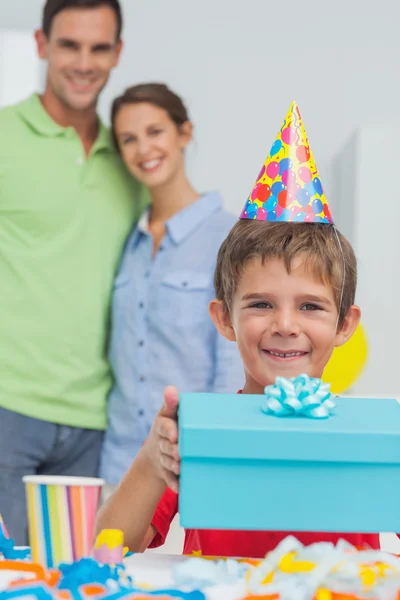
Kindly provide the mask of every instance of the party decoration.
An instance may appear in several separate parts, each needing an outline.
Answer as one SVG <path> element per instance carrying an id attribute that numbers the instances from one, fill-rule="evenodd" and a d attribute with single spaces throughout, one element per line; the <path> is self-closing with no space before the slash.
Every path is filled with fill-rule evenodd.
<path id="1" fill-rule="evenodd" d="M 26 547 L 16 547 L 13 539 L 9 537 L 8 533 L 1 515 L 0 513 L 0 558 L 3 557 L 2 565 L 7 560 L 22 560 L 30 558 L 30 548 Z"/>
<path id="2" fill-rule="evenodd" d="M 310 378 L 308 375 L 305 374 L 289 379 L 282 377 L 276 377 L 275 384 L 270 385 L 265 388 L 266 401 L 261 410 L 267 414 L 279 417 L 296 416 L 302 416 L 315 419 L 327 418 L 332 414 L 335 404 L 332 399 L 329 385 L 316 378 Z"/>
<path id="3" fill-rule="evenodd" d="M 0 562 L 0 571 L 11 571 L 21 576 L 24 574 L 28 574 L 30 580 L 41 581 L 46 582 L 46 573 L 45 568 L 41 565 L 29 562 L 13 559 L 5 559 Z"/>
<path id="4" fill-rule="evenodd" d="M 3 519 L 1 513 L 0 514 L 0 535 L 1 535 L 5 538 L 9 538 L 9 534 L 8 533 Z"/>
<path id="5" fill-rule="evenodd" d="M 103 564 L 121 564 L 124 556 L 124 535 L 122 531 L 118 530 L 102 530 L 97 537 L 93 551 L 93 558 L 97 561 Z"/>
<path id="6" fill-rule="evenodd" d="M 311 599 L 318 600 L 357 600 L 361 598 L 375 598 L 398 599 L 400 590 L 400 558 L 384 552 L 365 549 L 360 551 L 350 544 L 342 540 L 335 545 L 328 543 L 316 543 L 304 547 L 296 538 L 289 536 L 279 544 L 275 550 L 269 553 L 259 566 L 248 570 L 246 581 L 248 592 L 266 598 L 283 600 L 294 598 L 301 600 Z"/>
<path id="7" fill-rule="evenodd" d="M 366 333 L 362 325 L 360 324 L 353 335 L 348 342 L 339 347 L 335 348 L 322 376 L 323 381 L 330 384 L 332 393 L 339 394 L 348 390 L 359 378 L 366 364 L 368 356 L 368 346 Z"/>
<path id="8" fill-rule="evenodd" d="M 115 565 L 101 564 L 90 558 L 83 558 L 78 561 L 71 564 L 62 564 L 59 566 L 60 574 L 60 580 L 58 584 L 58 589 L 74 589 L 89 582 L 95 583 L 114 588 L 118 587 L 122 590 L 128 590 L 132 589 L 132 578 L 127 575 L 122 565 Z"/>
<path id="9" fill-rule="evenodd" d="M 11 587 L 4 591 L 0 592 L 0 600 L 16 600 L 19 598 L 23 599 L 29 598 L 29 600 L 56 600 L 56 597 L 52 593 L 51 589 L 47 587 L 44 583 L 39 582 L 35 583 L 31 583 L 28 585 L 23 585 L 20 587 Z"/>
<path id="10" fill-rule="evenodd" d="M 288 112 L 276 139 L 262 168 L 252 191 L 240 216 L 241 218 L 271 221 L 286 221 L 332 223 L 331 213 L 326 199 L 297 104 L 293 102 Z"/>

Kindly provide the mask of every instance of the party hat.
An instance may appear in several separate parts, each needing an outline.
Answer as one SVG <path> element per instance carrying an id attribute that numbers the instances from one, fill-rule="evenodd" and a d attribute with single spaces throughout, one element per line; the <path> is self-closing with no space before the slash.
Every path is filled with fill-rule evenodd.
<path id="1" fill-rule="evenodd" d="M 328 204 L 326 199 L 297 104 L 293 102 L 267 158 L 258 176 L 257 180 L 242 212 L 239 218 L 271 221 L 287 221 L 332 223 L 332 219 Z"/>

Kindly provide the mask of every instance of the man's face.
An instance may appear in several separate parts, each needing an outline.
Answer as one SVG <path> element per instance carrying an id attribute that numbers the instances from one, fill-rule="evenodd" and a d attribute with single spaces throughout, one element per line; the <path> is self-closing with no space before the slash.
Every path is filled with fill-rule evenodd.
<path id="1" fill-rule="evenodd" d="M 107 82 L 112 68 L 117 65 L 122 45 L 117 39 L 117 19 L 114 11 L 108 6 L 101 6 L 96 8 L 84 9 L 67 9 L 57 14 L 53 20 L 48 39 L 41 30 L 36 33 L 39 56 L 48 62 L 47 86 L 53 94 L 65 107 L 78 111 L 82 111 L 95 106 L 99 95 Z"/>

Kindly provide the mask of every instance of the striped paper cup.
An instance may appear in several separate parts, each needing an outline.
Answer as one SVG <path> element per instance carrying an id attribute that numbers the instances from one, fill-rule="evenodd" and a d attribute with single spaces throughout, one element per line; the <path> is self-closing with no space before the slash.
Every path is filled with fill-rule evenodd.
<path id="1" fill-rule="evenodd" d="M 22 477 L 26 488 L 29 534 L 31 548 L 32 560 L 50 568 L 56 567 L 61 563 L 70 563 L 90 555 L 94 541 L 95 519 L 99 503 L 101 490 L 105 480 L 95 478 L 33 475 Z"/>

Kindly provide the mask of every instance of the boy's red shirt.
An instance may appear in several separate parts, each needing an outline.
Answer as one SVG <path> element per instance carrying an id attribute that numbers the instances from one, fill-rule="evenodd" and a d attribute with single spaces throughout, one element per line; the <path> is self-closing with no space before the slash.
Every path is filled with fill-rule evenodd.
<path id="1" fill-rule="evenodd" d="M 275 548 L 279 542 L 289 535 L 293 535 L 301 542 L 306 545 L 317 542 L 326 541 L 335 543 L 340 539 L 344 539 L 358 547 L 368 546 L 374 549 L 379 549 L 379 538 L 378 534 L 298 532 L 256 531 L 197 530 L 185 530 L 185 537 L 183 553 L 189 555 L 194 554 L 208 556 L 241 557 L 264 558 L 265 554 Z M 152 524 L 158 532 L 149 547 L 158 547 L 164 543 L 168 533 L 170 525 L 178 510 L 178 495 L 169 488 L 167 488 L 159 503 L 154 515 Z"/>

